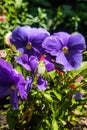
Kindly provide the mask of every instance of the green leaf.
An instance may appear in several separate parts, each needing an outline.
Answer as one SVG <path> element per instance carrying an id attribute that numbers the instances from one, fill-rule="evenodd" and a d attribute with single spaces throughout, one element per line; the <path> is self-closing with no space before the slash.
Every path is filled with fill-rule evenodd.
<path id="1" fill-rule="evenodd" d="M 53 102 L 53 100 L 51 96 L 52 95 L 47 94 L 44 94 L 44 96 L 49 102 Z"/>
<path id="2" fill-rule="evenodd" d="M 86 75 L 87 67 L 87 61 L 83 61 L 85 62 L 82 62 L 81 66 L 76 70 L 72 71 L 75 75 L 82 74 L 84 74 L 84 71 Z"/>
<path id="3" fill-rule="evenodd" d="M 23 68 L 19 65 L 18 64 L 15 68 L 17 72 L 22 73 Z"/>
<path id="4" fill-rule="evenodd" d="M 48 72 L 49 76 L 54 80 L 55 76 L 55 70 Z"/>
<path id="5" fill-rule="evenodd" d="M 9 126 L 10 130 L 13 130 L 15 126 L 17 121 L 15 117 L 15 114 L 13 110 L 9 110 L 7 113 L 7 117 L 6 115 L 7 122 Z"/>
<path id="6" fill-rule="evenodd" d="M 62 97 L 60 93 L 58 93 L 54 90 L 53 92 L 57 98 L 57 99 L 61 101 L 61 97 Z"/>
<path id="7" fill-rule="evenodd" d="M 58 124 L 56 120 L 54 118 L 52 121 L 52 130 L 58 130 Z"/>

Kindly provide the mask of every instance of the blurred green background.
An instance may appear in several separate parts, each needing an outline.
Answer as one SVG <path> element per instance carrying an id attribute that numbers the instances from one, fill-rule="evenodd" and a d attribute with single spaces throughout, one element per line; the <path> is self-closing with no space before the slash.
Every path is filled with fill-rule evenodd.
<path id="1" fill-rule="evenodd" d="M 0 20 L 0 46 L 2 46 L 4 42 L 4 37 L 7 32 L 11 31 L 16 27 L 18 26 L 29 25 L 33 27 L 42 27 L 48 30 L 51 34 L 55 32 L 61 31 L 65 31 L 69 33 L 73 33 L 73 32 L 77 31 L 83 34 L 87 40 L 87 0 L 8 0 L 0 0 L 0 16 L 4 16 L 3 15 L 7 18 L 4 20 Z"/>

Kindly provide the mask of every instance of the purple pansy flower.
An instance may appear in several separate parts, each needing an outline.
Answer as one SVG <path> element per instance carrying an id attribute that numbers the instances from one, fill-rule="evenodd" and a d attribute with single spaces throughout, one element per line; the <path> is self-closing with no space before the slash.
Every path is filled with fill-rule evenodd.
<path id="1" fill-rule="evenodd" d="M 26 53 L 30 56 L 30 55 L 34 55 L 39 57 L 40 55 L 44 53 L 44 49 L 42 47 L 42 43 L 45 38 L 50 35 L 49 32 L 42 28 L 32 28 L 28 26 L 24 26 L 22 27 L 18 27 L 15 29 L 13 31 L 10 37 L 10 41 L 12 45 L 13 43 L 19 51 L 23 54 Z"/>
<path id="2" fill-rule="evenodd" d="M 25 54 L 21 56 L 16 58 L 16 62 L 21 65 L 27 70 L 35 71 L 36 67 L 37 69 L 38 63 L 38 58 L 32 55 L 31 55 L 29 58 L 27 54 Z"/>
<path id="3" fill-rule="evenodd" d="M 70 34 L 63 32 L 57 32 L 59 33 L 54 33 L 54 35 L 52 35 L 46 38 L 43 43 L 42 46 L 45 50 L 46 52 L 51 54 L 51 55 L 56 57 L 56 62 L 60 64 L 64 65 L 64 69 L 67 70 L 73 70 L 78 68 L 81 64 L 82 60 L 82 56 L 81 52 L 85 50 L 83 49 L 86 49 L 86 46 L 84 37 L 79 33 L 74 33 L 70 35 Z"/>
<path id="4" fill-rule="evenodd" d="M 85 99 L 83 98 L 84 94 L 83 93 L 78 91 L 79 92 L 76 92 L 73 96 L 73 98 L 77 99 L 75 100 L 81 99 Z"/>
<path id="5" fill-rule="evenodd" d="M 39 90 L 45 90 L 47 85 L 47 81 L 40 75 L 38 73 L 38 77 L 36 81 L 36 85 Z M 32 76 L 28 77 L 27 76 L 26 83 L 26 89 L 28 93 L 32 88 L 33 86 L 33 82 L 34 80 Z"/>
<path id="6" fill-rule="evenodd" d="M 23 76 L 14 70 L 12 66 L 6 61 L 0 58 L 0 98 L 2 98 L 6 96 L 10 95 L 10 99 L 11 105 L 14 109 L 17 109 L 18 107 L 18 94 L 19 92 L 22 99 L 26 99 L 27 98 L 27 94 L 25 90 L 25 80 Z"/>

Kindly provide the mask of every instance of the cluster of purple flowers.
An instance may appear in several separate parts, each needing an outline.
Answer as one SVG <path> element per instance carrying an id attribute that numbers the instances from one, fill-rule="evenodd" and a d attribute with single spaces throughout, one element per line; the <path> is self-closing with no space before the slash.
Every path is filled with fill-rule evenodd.
<path id="1" fill-rule="evenodd" d="M 52 35 L 50 35 L 50 33 L 44 29 L 42 28 L 32 28 L 28 26 L 24 26 L 22 27 L 18 27 L 12 31 L 12 33 L 10 36 L 10 43 L 15 46 L 17 50 L 21 53 L 21 56 L 17 57 L 16 58 L 16 62 L 22 66 L 28 71 L 32 71 L 32 75 L 27 77 L 27 79 L 24 79 L 23 75 L 18 73 L 8 62 L 3 59 L 0 58 L 0 98 L 2 98 L 8 95 L 10 95 L 10 101 L 13 108 L 16 109 L 18 108 L 18 100 L 21 96 L 22 99 L 26 99 L 28 94 L 28 93 L 33 86 L 34 77 L 35 73 L 37 76 L 36 85 L 39 90 L 45 90 L 47 85 L 47 82 L 43 75 L 45 71 L 49 72 L 55 69 L 55 63 L 58 64 L 59 67 L 59 64 L 61 69 L 61 65 L 63 66 L 62 71 L 68 71 L 76 69 L 81 65 L 82 59 L 82 51 L 84 51 L 86 47 L 85 40 L 81 33 L 77 33 L 69 34 L 65 32 L 61 32 L 55 33 Z"/>

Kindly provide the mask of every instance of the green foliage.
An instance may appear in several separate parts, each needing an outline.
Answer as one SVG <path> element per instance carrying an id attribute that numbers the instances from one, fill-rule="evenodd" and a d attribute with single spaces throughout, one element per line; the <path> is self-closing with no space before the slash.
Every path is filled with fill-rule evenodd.
<path id="1" fill-rule="evenodd" d="M 9 109 L 11 110 L 7 112 L 7 122 L 9 126 L 10 130 L 13 130 L 16 124 L 16 123 L 17 119 L 16 121 L 17 117 L 16 119 L 17 115 L 17 112 L 16 112 L 11 109 Z"/>

